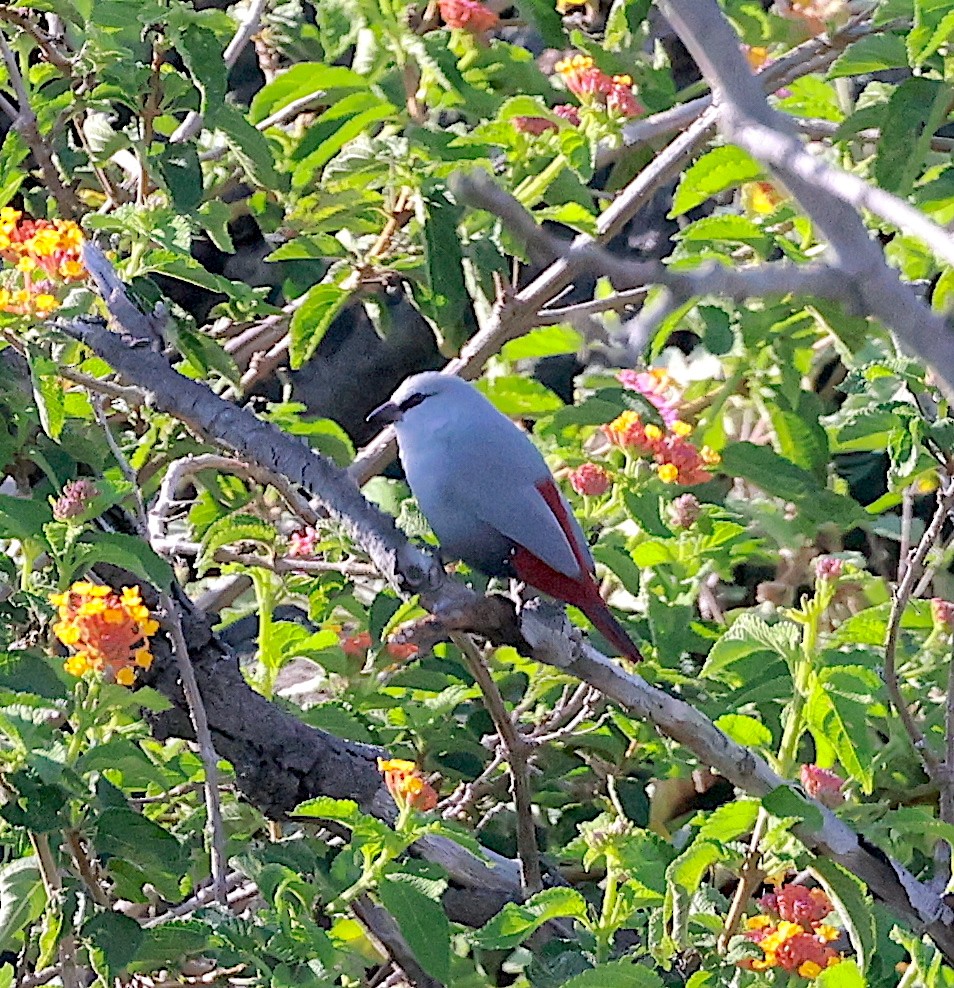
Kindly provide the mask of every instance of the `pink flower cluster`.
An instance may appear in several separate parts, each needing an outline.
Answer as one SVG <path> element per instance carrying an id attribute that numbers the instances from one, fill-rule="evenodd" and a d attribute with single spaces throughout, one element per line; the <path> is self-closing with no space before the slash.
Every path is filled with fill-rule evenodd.
<path id="1" fill-rule="evenodd" d="M 697 448 L 688 438 L 692 431 L 692 427 L 679 419 L 674 399 L 668 395 L 672 383 L 665 371 L 655 370 L 640 372 L 624 370 L 617 376 L 624 386 L 640 393 L 656 408 L 665 424 L 665 429 L 653 423 L 645 423 L 637 412 L 630 410 L 624 411 L 615 420 L 602 426 L 603 433 L 612 444 L 637 456 L 655 459 L 658 477 L 665 483 L 691 486 L 707 482 L 712 478 L 708 468 L 721 462 L 719 455 L 708 447 Z"/>
<path id="2" fill-rule="evenodd" d="M 942 630 L 949 631 L 954 630 L 954 603 L 940 598 L 933 598 L 931 601 L 931 612 L 933 621 L 936 627 Z"/>
<path id="3" fill-rule="evenodd" d="M 591 57 L 578 54 L 557 63 L 556 69 L 568 90 L 575 95 L 586 105 L 603 105 L 612 115 L 627 118 L 635 117 L 643 112 L 643 108 L 633 93 L 631 77 L 625 75 L 609 76 L 597 67 Z"/>
<path id="4" fill-rule="evenodd" d="M 481 36 L 496 27 L 499 23 L 499 16 L 476 0 L 439 0 L 439 8 L 442 19 L 449 27 L 466 31 L 477 36 Z"/>
<path id="5" fill-rule="evenodd" d="M 612 485 L 612 479 L 608 472 L 600 465 L 593 463 L 585 463 L 571 472 L 569 478 L 572 488 L 579 494 L 587 496 L 599 496 L 606 493 Z"/>
<path id="6" fill-rule="evenodd" d="M 814 764 L 802 764 L 800 772 L 800 777 L 802 785 L 808 795 L 832 809 L 844 802 L 843 789 L 846 783 L 844 779 L 836 773 L 828 769 L 822 768 Z"/>

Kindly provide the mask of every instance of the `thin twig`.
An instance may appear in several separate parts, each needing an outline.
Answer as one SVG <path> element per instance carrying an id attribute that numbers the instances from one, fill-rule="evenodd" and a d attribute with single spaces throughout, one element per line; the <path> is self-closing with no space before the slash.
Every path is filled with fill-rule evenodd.
<path id="1" fill-rule="evenodd" d="M 740 870 L 739 879 L 725 921 L 723 930 L 719 937 L 718 948 L 721 953 L 726 952 L 730 940 L 736 933 L 741 923 L 747 905 L 755 891 L 764 879 L 765 874 L 760 865 L 761 859 L 760 844 L 768 825 L 769 814 L 761 807 L 749 844 L 749 848 Z"/>
<path id="2" fill-rule="evenodd" d="M 219 794 L 220 781 L 218 767 L 218 757 L 214 749 L 206 711 L 188 652 L 179 614 L 169 593 L 161 592 L 160 604 L 165 616 L 164 624 L 169 634 L 190 716 L 205 774 L 205 784 L 204 788 L 210 838 L 211 871 L 216 898 L 223 906 L 227 904 L 227 866 L 226 847 Z"/>
<path id="3" fill-rule="evenodd" d="M 136 523 L 140 535 L 146 537 L 148 533 L 146 508 L 136 472 L 119 446 L 113 434 L 106 416 L 105 399 L 91 393 L 90 400 L 96 419 L 103 431 L 109 447 L 126 481 L 131 485 L 136 504 Z"/>
<path id="4" fill-rule="evenodd" d="M 914 501 L 914 492 L 910 485 L 902 492 L 902 510 L 900 530 L 898 582 L 902 582 L 908 565 L 908 558 L 910 551 Z"/>
<path id="5" fill-rule="evenodd" d="M 72 71 L 72 64 L 68 57 L 59 50 L 51 39 L 21 10 L 2 4 L 0 8 L 0 20 L 16 26 L 31 36 L 49 62 L 65 74 L 70 75 Z"/>
<path id="6" fill-rule="evenodd" d="M 7 69 L 8 76 L 19 105 L 14 118 L 14 125 L 30 148 L 41 170 L 48 189 L 55 199 L 62 215 L 72 220 L 82 212 L 82 206 L 72 189 L 62 181 L 45 140 L 39 132 L 38 121 L 31 105 L 27 88 L 15 57 L 4 36 L 0 31 L 0 54 Z"/>
<path id="7" fill-rule="evenodd" d="M 529 896 L 540 890 L 542 885 L 539 857 L 533 820 L 527 744 L 517 730 L 481 652 L 469 635 L 451 634 L 451 639 L 464 655 L 482 693 L 485 706 L 495 725 L 501 745 L 504 749 L 509 766 L 515 808 L 517 848 L 521 866 L 521 882 L 525 895 Z"/>
<path id="8" fill-rule="evenodd" d="M 89 856 L 77 831 L 69 828 L 65 833 L 66 843 L 79 875 L 87 889 L 96 903 L 104 908 L 111 909 L 112 903 L 104 888 L 93 872 Z"/>
<path id="9" fill-rule="evenodd" d="M 929 552 L 936 543 L 954 504 L 954 484 L 948 477 L 938 492 L 938 503 L 934 514 L 904 570 L 904 575 L 896 589 L 892 599 L 885 642 L 884 678 L 889 697 L 898 714 L 904 728 L 930 779 L 941 785 L 941 763 L 929 746 L 924 734 L 914 718 L 901 692 L 896 665 L 896 655 L 902 617 Z"/>
<path id="10" fill-rule="evenodd" d="M 542 308 L 535 321 L 536 326 L 551 325 L 609 311 L 617 312 L 643 301 L 650 290 L 644 286 L 615 293 L 604 298 L 557 308 Z"/>
<path id="11" fill-rule="evenodd" d="M 62 910 L 64 905 L 64 891 L 58 868 L 46 835 L 30 831 L 29 838 L 38 862 L 39 869 L 49 902 L 58 910 Z M 72 929 L 67 929 L 60 937 L 58 950 L 61 979 L 64 988 L 83 988 L 85 980 L 76 962 L 76 942 Z"/>

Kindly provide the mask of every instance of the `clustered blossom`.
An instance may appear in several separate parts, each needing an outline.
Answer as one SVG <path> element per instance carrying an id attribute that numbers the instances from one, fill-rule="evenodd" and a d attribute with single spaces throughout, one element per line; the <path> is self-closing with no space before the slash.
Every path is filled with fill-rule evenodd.
<path id="1" fill-rule="evenodd" d="M 57 607 L 59 620 L 52 628 L 54 635 L 65 645 L 76 651 L 64 663 L 66 672 L 79 677 L 92 670 L 124 686 L 131 686 L 135 681 L 137 669 L 148 669 L 153 661 L 148 640 L 160 628 L 142 601 L 139 587 L 124 587 L 119 594 L 110 587 L 86 582 L 75 582 L 68 591 L 50 596 L 51 603 Z"/>
<path id="2" fill-rule="evenodd" d="M 400 810 L 408 808 L 424 811 L 433 810 L 437 804 L 437 793 L 423 777 L 414 762 L 402 759 L 384 759 L 378 758 L 378 768 L 384 775 L 386 787 Z"/>
<path id="3" fill-rule="evenodd" d="M 712 478 L 708 468 L 721 462 L 719 455 L 709 447 L 698 448 L 687 438 L 691 431 L 691 426 L 678 420 L 673 421 L 668 432 L 654 423 L 643 423 L 639 414 L 631 410 L 626 410 L 613 421 L 602 426 L 603 433 L 612 444 L 633 455 L 655 459 L 658 476 L 664 483 L 691 486 L 707 482 Z"/>
<path id="4" fill-rule="evenodd" d="M 599 496 L 606 493 L 612 485 L 612 480 L 608 472 L 601 466 L 594 463 L 585 463 L 571 472 L 569 478 L 571 487 L 579 494 L 587 496 Z"/>
<path id="5" fill-rule="evenodd" d="M 763 958 L 748 958 L 740 962 L 741 967 L 760 972 L 775 967 L 810 979 L 817 977 L 823 970 L 840 962 L 843 957 L 828 945 L 839 936 L 839 930 L 824 922 L 834 908 L 825 891 L 798 885 L 786 885 L 760 899 L 759 903 L 765 913 L 746 920 L 745 938 L 759 945 L 763 952 Z"/>
<path id="6" fill-rule="evenodd" d="M 99 492 L 93 482 L 85 478 L 80 479 L 66 483 L 60 496 L 53 503 L 52 509 L 54 519 L 58 521 L 64 521 L 81 515 L 87 508 L 91 500 L 97 496 Z"/>
<path id="7" fill-rule="evenodd" d="M 800 771 L 800 777 L 803 788 L 810 797 L 817 799 L 825 805 L 832 809 L 844 802 L 843 789 L 847 781 L 830 769 L 822 768 L 814 764 L 802 764 Z"/>
<path id="8" fill-rule="evenodd" d="M 499 16 L 476 0 L 439 0 L 439 8 L 442 19 L 451 28 L 463 30 L 475 35 L 480 36 L 496 27 L 499 23 Z"/>
<path id="9" fill-rule="evenodd" d="M 315 555 L 319 535 L 313 527 L 308 526 L 291 534 L 288 540 L 289 544 L 288 555 L 293 558 L 303 558 Z"/>
<path id="10" fill-rule="evenodd" d="M 679 420 L 678 393 L 671 375 L 665 370 L 660 368 L 654 368 L 646 371 L 623 370 L 616 376 L 623 387 L 641 394 L 659 413 L 664 423 L 670 427 Z"/>
<path id="11" fill-rule="evenodd" d="M 775 213 L 779 206 L 786 201 L 787 196 L 776 188 L 771 182 L 763 181 L 746 183 L 741 190 L 742 207 L 748 212 L 757 216 L 766 216 Z"/>
<path id="12" fill-rule="evenodd" d="M 555 67 L 568 91 L 577 96 L 584 105 L 599 105 L 604 107 L 613 115 L 625 118 L 635 117 L 643 112 L 643 108 L 633 93 L 633 79 L 625 75 L 609 76 L 597 67 L 591 57 L 578 54 L 557 63 Z"/>
<path id="13" fill-rule="evenodd" d="M 4 206 L 0 211 L 0 257 L 14 266 L 5 284 L 0 287 L 0 311 L 21 315 L 47 316 L 58 308 L 61 302 L 53 292 L 65 285 L 83 280 L 88 276 L 80 254 L 84 238 L 78 226 L 73 221 L 24 219 L 21 211 Z"/>
<path id="14" fill-rule="evenodd" d="M 837 557 L 825 555 L 818 558 L 815 562 L 815 568 L 817 577 L 822 580 L 833 581 L 838 579 L 842 576 L 844 569 L 844 562 Z"/>

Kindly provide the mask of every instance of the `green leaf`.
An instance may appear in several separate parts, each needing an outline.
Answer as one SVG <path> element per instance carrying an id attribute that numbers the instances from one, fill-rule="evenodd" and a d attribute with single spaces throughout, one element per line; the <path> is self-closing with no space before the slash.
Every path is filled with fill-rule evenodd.
<path id="1" fill-rule="evenodd" d="M 33 855 L 14 860 L 0 867 L 0 950 L 16 950 L 16 935 L 41 915 L 47 901 L 47 897 L 41 878 L 37 860 Z"/>
<path id="2" fill-rule="evenodd" d="M 561 17 L 557 14 L 554 4 L 549 0 L 516 0 L 515 4 L 522 18 L 532 24 L 540 34 L 545 44 L 553 48 L 562 49 L 566 47 L 567 41 L 563 28 Z"/>
<path id="3" fill-rule="evenodd" d="M 712 150 L 704 155 L 682 174 L 679 185 L 674 196 L 672 208 L 668 216 L 674 218 L 684 214 L 720 192 L 760 177 L 763 173 L 760 164 L 746 152 L 732 144 Z"/>
<path id="4" fill-rule="evenodd" d="M 200 575 L 214 564 L 215 554 L 219 549 L 237 542 L 254 541 L 270 547 L 277 542 L 277 533 L 273 527 L 258 517 L 240 513 L 233 513 L 219 519 L 209 526 L 202 539 L 202 551 L 196 563 Z"/>
<path id="5" fill-rule="evenodd" d="M 228 71 L 222 56 L 224 49 L 213 32 L 192 22 L 174 32 L 178 51 L 185 65 L 200 91 L 201 97 L 200 112 L 206 119 L 206 123 L 212 123 L 225 103 Z"/>
<path id="6" fill-rule="evenodd" d="M 875 953 L 877 944 L 875 916 L 871 899 L 863 882 L 836 862 L 819 856 L 812 865 L 812 870 L 836 907 L 852 943 L 861 971 L 865 972 Z"/>
<path id="7" fill-rule="evenodd" d="M 517 375 L 509 375 L 488 379 L 482 379 L 477 386 L 493 403 L 500 412 L 514 418 L 521 417 L 534 418 L 563 408 L 563 403 L 560 398 L 538 381 Z"/>
<path id="8" fill-rule="evenodd" d="M 443 983 L 447 983 L 450 977 L 451 957 L 450 924 L 441 905 L 407 882 L 390 880 L 387 876 L 378 885 L 377 894 L 382 904 L 395 919 L 404 937 L 422 968 L 434 978 Z"/>
<path id="9" fill-rule="evenodd" d="M 293 812 L 293 816 L 311 817 L 337 821 L 352 826 L 361 820 L 362 816 L 355 801 L 335 799 L 331 797 L 323 796 L 305 801 L 297 806 Z"/>
<path id="10" fill-rule="evenodd" d="M 427 182 L 422 190 L 421 207 L 423 211 L 424 265 L 427 287 L 428 317 L 440 332 L 439 345 L 447 357 L 458 352 L 468 338 L 468 323 L 465 317 L 469 299 L 464 275 L 460 235 L 457 229 L 463 211 L 451 202 L 442 183 Z"/>
<path id="11" fill-rule="evenodd" d="M 715 726 L 721 730 L 733 740 L 739 744 L 749 747 L 767 749 L 771 747 L 773 739 L 772 733 L 764 724 L 752 717 L 746 715 L 732 714 L 724 714 L 715 721 Z"/>
<path id="12" fill-rule="evenodd" d="M 861 666 L 835 666 L 821 670 L 809 695 L 805 710 L 806 723 L 820 744 L 828 744 L 834 749 L 840 762 L 852 777 L 860 782 L 866 794 L 872 792 L 875 745 L 867 720 L 868 710 L 881 685 L 878 675 Z"/>
<path id="13" fill-rule="evenodd" d="M 663 911 L 664 923 L 672 920 L 673 938 L 678 945 L 685 942 L 688 929 L 690 900 L 701 884 L 703 878 L 712 866 L 726 858 L 726 852 L 720 844 L 707 840 L 697 839 L 666 868 L 666 890 Z"/>
<path id="14" fill-rule="evenodd" d="M 230 150 L 246 175 L 256 186 L 273 193 L 284 189 L 287 183 L 276 170 L 270 143 L 246 118 L 239 110 L 226 102 L 215 115 L 215 126 L 222 134 Z"/>
<path id="15" fill-rule="evenodd" d="M 502 349 L 501 354 L 505 360 L 514 362 L 519 360 L 532 359 L 561 354 L 575 353 L 585 344 L 582 335 L 575 329 L 567 325 L 554 325 L 543 327 L 539 327 L 515 339 L 508 341 Z"/>
<path id="16" fill-rule="evenodd" d="M 334 319 L 341 311 L 351 296 L 351 292 L 332 282 L 323 282 L 313 286 L 308 292 L 303 303 L 294 313 L 291 320 L 290 331 L 291 342 L 290 346 L 291 364 L 294 369 L 298 369 L 311 358 Z"/>
<path id="17" fill-rule="evenodd" d="M 741 798 L 725 804 L 714 811 L 705 818 L 696 837 L 696 841 L 712 841 L 724 843 L 734 840 L 752 830 L 758 816 L 760 804 L 756 799 Z"/>
<path id="18" fill-rule="evenodd" d="M 99 562 L 109 563 L 127 570 L 139 578 L 147 581 L 160 590 L 166 591 L 172 586 L 173 574 L 171 566 L 163 559 L 141 538 L 127 534 L 90 531 L 83 535 L 77 547 L 80 551 L 77 555 L 83 569 L 87 569 Z"/>
<path id="19" fill-rule="evenodd" d="M 701 673 L 704 677 L 724 680 L 732 665 L 749 656 L 767 652 L 774 653 L 791 665 L 797 657 L 799 646 L 799 629 L 794 623 L 785 621 L 771 626 L 755 614 L 750 612 L 741 615 L 716 643 L 710 651 Z"/>
<path id="20" fill-rule="evenodd" d="M 205 923 L 196 919 L 171 920 L 144 931 L 144 937 L 138 949 L 136 958 L 128 965 L 131 971 L 150 972 L 160 968 L 181 965 L 185 958 L 199 953 L 206 949 L 213 930 Z"/>
<path id="21" fill-rule="evenodd" d="M 45 541 L 43 534 L 43 527 L 52 520 L 52 509 L 48 502 L 38 499 L 28 499 L 0 493 L 0 538 L 30 539 L 35 538 Z"/>
<path id="22" fill-rule="evenodd" d="M 771 247 L 772 239 L 760 225 L 747 217 L 729 214 L 719 214 L 702 218 L 686 226 L 676 234 L 676 238 L 684 242 L 704 242 L 723 241 L 731 243 L 741 243 L 752 247 L 764 256 Z"/>
<path id="23" fill-rule="evenodd" d="M 83 927 L 83 937 L 92 944 L 94 966 L 97 972 L 108 983 L 122 972 L 136 956 L 137 951 L 146 936 L 146 931 L 135 920 L 120 913 L 112 911 L 106 911 L 93 916 Z"/>
<path id="24" fill-rule="evenodd" d="M 910 63 L 913 68 L 918 68 L 944 44 L 948 41 L 954 32 L 954 13 L 948 0 L 915 0 L 914 8 L 915 12 L 914 27 L 906 34 L 906 40 Z M 910 16 L 907 10 L 904 16 Z"/>
<path id="25" fill-rule="evenodd" d="M 883 71 L 888 69 L 906 67 L 908 63 L 907 51 L 903 38 L 896 34 L 885 34 L 870 35 L 850 44 L 834 63 L 828 73 L 829 79 L 862 75 Z"/>
<path id="26" fill-rule="evenodd" d="M 295 101 L 311 95 L 328 104 L 335 102 L 342 93 L 368 89 L 367 79 L 345 66 L 332 66 L 317 62 L 299 62 L 283 72 L 257 92 L 251 103 L 249 116 L 252 123 L 257 124 Z"/>
<path id="27" fill-rule="evenodd" d="M 17 692 L 30 693 L 48 699 L 63 699 L 66 694 L 66 689 L 48 657 L 23 649 L 8 652 L 0 652 L 0 688 Z"/>
<path id="28" fill-rule="evenodd" d="M 954 91 L 951 86 L 926 77 L 915 77 L 906 80 L 896 89 L 889 100 L 887 114 L 882 126 L 873 173 L 878 184 L 889 191 L 902 196 L 909 194 L 922 169 L 933 135 L 945 119 Z"/>
<path id="29" fill-rule="evenodd" d="M 832 522 L 844 529 L 863 523 L 866 519 L 863 509 L 849 498 L 822 487 L 812 474 L 774 452 L 771 448 L 746 442 L 730 443 L 722 452 L 721 471 L 731 476 L 742 477 L 768 494 L 794 502 L 807 522 L 817 524 Z"/>
<path id="30" fill-rule="evenodd" d="M 857 964 L 853 959 L 849 958 L 822 971 L 812 983 L 817 988 L 867 988 L 868 984 Z"/>
<path id="31" fill-rule="evenodd" d="M 663 982 L 661 978 L 655 971 L 644 965 L 627 958 L 608 962 L 577 975 L 562 983 L 561 988 L 662 988 Z"/>
<path id="32" fill-rule="evenodd" d="M 65 423 L 65 404 L 64 391 L 60 381 L 58 365 L 52 360 L 37 352 L 34 347 L 28 347 L 28 353 L 31 381 L 43 431 L 54 440 L 58 439 Z"/>
<path id="33" fill-rule="evenodd" d="M 472 934 L 472 939 L 476 946 L 488 949 L 509 949 L 518 945 L 543 924 L 558 917 L 566 917 L 583 920 L 587 917 L 586 901 L 580 893 L 574 889 L 559 887 L 545 890 L 534 895 L 523 904 L 507 903 L 500 912 L 481 928 Z"/>
<path id="34" fill-rule="evenodd" d="M 818 807 L 810 802 L 808 798 L 789 785 L 780 785 L 762 798 L 762 805 L 770 813 L 782 820 L 793 819 L 802 822 L 810 829 L 816 830 L 820 829 L 823 823 L 823 817 Z"/>
<path id="35" fill-rule="evenodd" d="M 159 875 L 180 875 L 187 861 L 187 850 L 169 831 L 142 815 L 122 806 L 113 806 L 105 810 L 95 821 L 95 845 L 99 853 L 130 862 L 147 872 L 155 871 Z"/>

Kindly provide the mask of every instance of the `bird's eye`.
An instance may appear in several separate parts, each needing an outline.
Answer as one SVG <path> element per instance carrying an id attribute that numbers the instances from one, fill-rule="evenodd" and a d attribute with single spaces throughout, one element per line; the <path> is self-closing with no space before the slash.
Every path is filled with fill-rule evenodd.
<path id="1" fill-rule="evenodd" d="M 402 412 L 406 412 L 410 409 L 422 403 L 430 395 L 425 393 L 417 393 L 408 397 L 402 402 L 398 406 Z"/>

